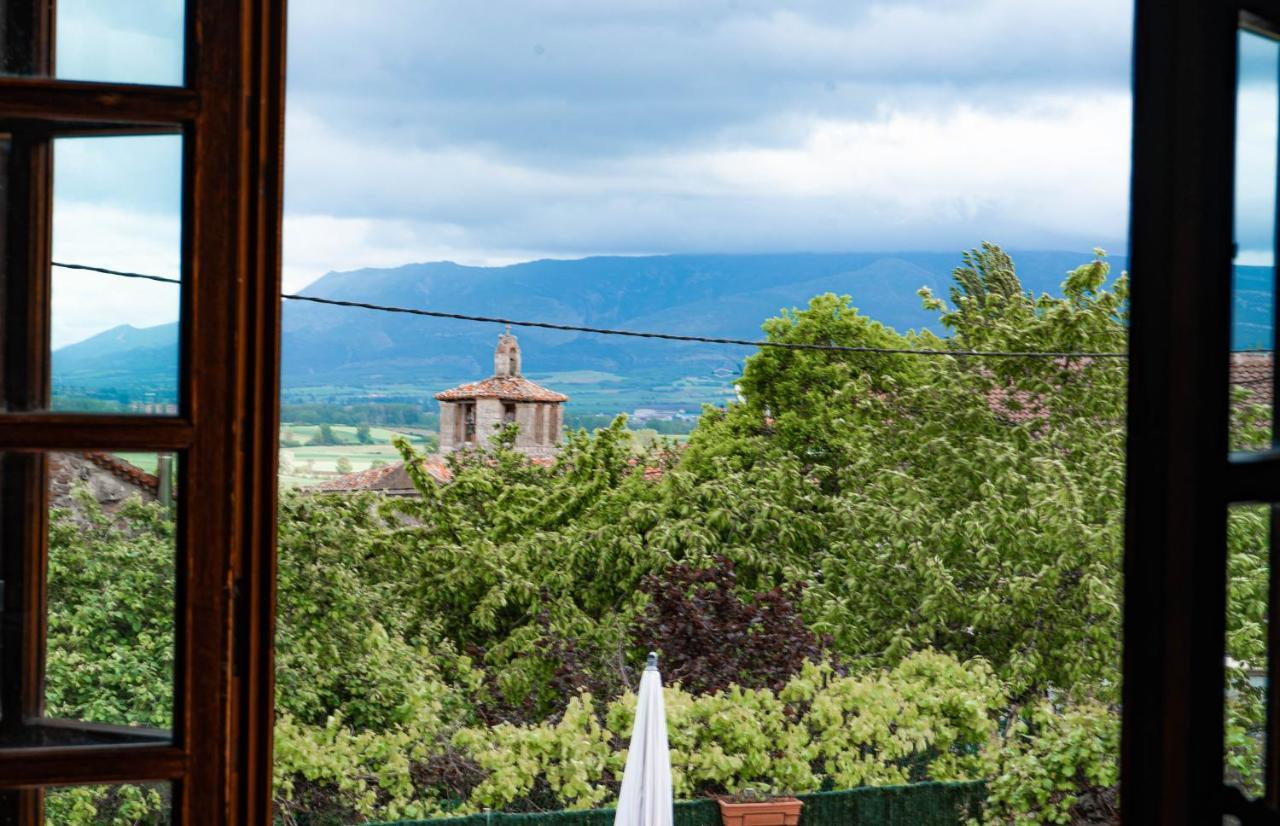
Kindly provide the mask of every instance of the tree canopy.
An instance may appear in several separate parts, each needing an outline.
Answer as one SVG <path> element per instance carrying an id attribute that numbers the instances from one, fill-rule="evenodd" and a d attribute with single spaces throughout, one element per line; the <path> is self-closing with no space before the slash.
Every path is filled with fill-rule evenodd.
<path id="1" fill-rule="evenodd" d="M 1126 350 L 1128 279 L 1111 273 L 1102 253 L 1066 275 L 1058 297 L 1025 292 L 1007 253 L 988 243 L 964 255 L 947 298 L 920 293 L 950 335 L 893 331 L 860 314 L 848 296 L 822 295 L 763 323 L 769 341 L 955 353 L 946 355 L 763 348 L 745 362 L 738 403 L 705 410 L 686 447 L 659 441 L 637 456 L 621 417 L 593 433 L 571 432 L 553 465 L 534 464 L 515 450 L 512 425 L 487 450 L 451 454 L 452 483 L 442 485 L 421 469 L 422 456 L 404 439 L 397 442 L 420 498 L 284 494 L 279 527 L 277 806 L 282 823 L 313 824 L 503 807 L 515 810 L 605 804 L 615 792 L 634 681 L 648 649 L 660 650 L 684 684 L 670 695 L 672 740 L 682 795 L 766 787 L 788 791 L 933 778 L 988 779 L 991 822 L 1069 822 L 1085 805 L 1103 811 L 1114 804 L 1118 726 L 1126 361 L 1104 355 Z M 1265 658 L 1266 519 L 1258 508 L 1233 512 L 1229 655 L 1234 663 L 1260 666 Z M 51 559 L 78 559 L 105 542 L 153 555 L 169 553 L 128 515 L 104 516 L 84 502 L 85 515 L 55 514 Z M 1239 666 L 1232 673 L 1228 760 L 1239 781 L 1257 784 L 1260 699 Z M 84 634 L 57 638 L 71 658 L 105 657 L 122 642 L 91 630 L 106 618 L 52 620 L 51 629 L 88 624 Z M 151 703 L 129 722 L 165 722 L 163 705 L 133 687 L 104 682 L 124 710 Z M 1236 438 L 1240 444 L 1269 437 L 1259 410 L 1237 399 Z M 69 670 L 51 671 L 50 691 L 85 698 Z M 1053 357 L 965 355 L 974 351 L 1069 353 Z M 91 590 L 111 572 L 86 570 L 77 587 Z M 772 656 L 718 656 L 726 644 Z M 88 533 L 69 527 L 83 519 L 101 527 Z"/>

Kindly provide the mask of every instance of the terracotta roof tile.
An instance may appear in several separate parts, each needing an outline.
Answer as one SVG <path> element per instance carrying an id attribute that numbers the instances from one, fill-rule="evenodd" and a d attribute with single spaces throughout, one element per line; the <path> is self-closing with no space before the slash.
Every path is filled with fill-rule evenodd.
<path id="1" fill-rule="evenodd" d="M 83 455 L 97 466 L 107 471 L 121 480 L 146 489 L 154 493 L 159 490 L 159 480 L 158 476 L 148 473 L 135 465 L 108 453 L 97 451 L 86 451 Z"/>
<path id="2" fill-rule="evenodd" d="M 442 401 L 460 401 L 481 398 L 496 398 L 507 401 L 528 402 L 564 402 L 568 400 L 567 396 L 540 386 L 520 376 L 494 376 L 481 381 L 465 384 L 436 394 L 435 399 Z"/>
<path id="3" fill-rule="evenodd" d="M 1249 393 L 1248 401 L 1261 406 L 1270 406 L 1273 401 L 1273 357 L 1271 353 L 1234 353 L 1231 358 L 1230 369 L 1230 377 L 1232 386 L 1242 388 Z"/>
<path id="4" fill-rule="evenodd" d="M 1248 391 L 1248 402 L 1266 407 L 1272 405 L 1273 354 L 1264 352 L 1232 353 L 1229 371 L 1231 385 Z M 1019 424 L 1048 418 L 1048 409 L 1041 398 L 1025 391 L 1011 391 L 997 387 L 988 393 L 988 403 L 993 411 L 1012 424 Z"/>
<path id="5" fill-rule="evenodd" d="M 354 472 L 323 481 L 307 489 L 314 492 L 326 492 L 351 493 L 367 491 L 376 491 L 394 495 L 416 495 L 416 491 L 402 461 L 390 465 Z M 429 457 L 423 460 L 422 469 L 438 482 L 449 482 L 452 478 L 452 473 L 446 462 L 436 457 Z"/>

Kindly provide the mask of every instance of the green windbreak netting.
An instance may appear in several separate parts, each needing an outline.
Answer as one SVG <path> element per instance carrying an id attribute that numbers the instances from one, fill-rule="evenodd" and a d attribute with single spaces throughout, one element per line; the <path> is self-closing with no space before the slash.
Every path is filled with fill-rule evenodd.
<path id="1" fill-rule="evenodd" d="M 801 814 L 800 826 L 957 826 L 978 815 L 985 796 L 985 786 L 982 782 L 944 783 L 938 782 L 898 786 L 872 787 L 797 795 L 805 804 Z M 613 809 L 598 809 L 524 814 L 486 813 L 462 817 L 397 822 L 380 826 L 613 826 Z M 719 806 L 710 799 L 676 802 L 674 814 L 674 826 L 720 826 Z"/>

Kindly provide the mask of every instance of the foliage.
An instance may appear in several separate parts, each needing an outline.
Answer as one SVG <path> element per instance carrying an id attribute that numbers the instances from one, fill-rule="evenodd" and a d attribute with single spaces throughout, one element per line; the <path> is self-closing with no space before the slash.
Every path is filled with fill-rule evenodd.
<path id="1" fill-rule="evenodd" d="M 763 789 L 791 793 L 817 790 L 830 783 L 838 787 L 901 782 L 923 778 L 968 779 L 980 777 L 989 760 L 984 750 L 997 730 L 994 715 L 1004 697 L 989 668 L 978 662 L 963 665 L 946 655 L 925 651 L 908 657 L 897 668 L 849 677 L 810 662 L 779 691 L 735 687 L 700 695 L 669 687 L 665 692 L 675 794 L 680 798 Z M 465 729 L 455 737 L 455 744 L 469 751 L 489 775 L 473 792 L 468 807 L 510 808 L 537 795 L 541 784 L 548 805 L 578 808 L 599 805 L 615 796 L 634 716 L 635 696 L 629 693 L 610 704 L 601 717 L 589 693 L 571 699 L 561 719 L 537 724 Z"/>
<path id="2" fill-rule="evenodd" d="M 1122 353 L 1126 345 L 1128 281 L 1111 276 L 1102 255 L 1067 274 L 1061 297 L 1028 294 L 1001 249 L 987 244 L 965 256 L 947 300 L 922 293 L 951 335 L 899 334 L 859 314 L 848 297 L 823 295 L 764 324 L 771 341 L 954 351 L 955 357 L 769 348 L 746 360 L 739 403 L 705 411 L 685 450 L 659 445 L 635 456 L 623 416 L 594 432 L 571 432 L 554 464 L 535 464 L 513 449 L 514 427 L 501 431 L 490 449 L 451 454 L 452 483 L 436 483 L 406 440 L 397 442 L 421 498 L 285 494 L 279 524 L 277 808 L 284 822 L 316 824 L 504 807 L 597 806 L 612 797 L 629 730 L 631 669 L 652 646 L 661 650 L 668 679 L 669 727 L 680 795 L 769 787 L 786 791 L 924 779 L 989 778 L 991 821 L 1062 822 L 1112 805 L 1118 714 L 1125 362 L 1102 356 L 975 358 L 964 350 Z M 1241 507 L 1230 516 L 1228 764 L 1245 785 L 1258 783 L 1260 699 L 1245 671 L 1265 664 L 1266 513 Z M 120 617 L 81 595 L 51 620 L 65 663 L 50 668 L 50 692 L 74 710 L 99 702 L 130 721 L 163 720 L 167 691 L 143 665 L 91 695 L 76 664 L 103 661 Z M 127 553 L 161 571 L 169 528 L 143 505 L 104 515 L 87 504 L 54 518 L 51 553 L 79 561 L 67 580 L 80 595 L 102 591 Z M 1233 408 L 1236 445 L 1269 443 L 1266 417 L 1242 397 Z M 145 629 L 173 611 L 153 595 L 127 604 L 123 627 Z"/>
<path id="3" fill-rule="evenodd" d="M 113 786 L 90 785 L 53 788 L 45 792 L 45 822 L 59 826 L 164 826 L 171 822 L 168 790 L 167 786 L 145 785 L 127 785 Z"/>
<path id="4" fill-rule="evenodd" d="M 166 508 L 134 499 L 125 502 L 116 513 L 106 512 L 84 488 L 74 491 L 73 507 L 50 510 L 48 577 L 49 616 L 46 667 L 46 712 L 51 716 L 114 724 L 170 728 L 172 720 L 175 560 L 173 523 Z M 51 790 L 46 797 L 46 821 L 71 826 L 110 824 L 114 826 L 147 826 L 169 822 L 167 803 L 159 788 L 124 784 L 116 787 L 82 786 Z"/>
<path id="5" fill-rule="evenodd" d="M 316 435 L 312 437 L 309 443 L 310 445 L 319 446 L 337 445 L 342 443 L 334 434 L 331 423 L 323 423 L 319 425 Z"/>
<path id="6" fill-rule="evenodd" d="M 175 562 L 173 525 L 165 508 L 130 499 L 115 514 L 104 511 L 86 490 L 78 490 L 74 509 L 54 509 L 50 515 L 48 655 L 46 661 L 46 699 L 48 715 L 105 723 L 169 728 L 172 718 Z"/>
<path id="7" fill-rule="evenodd" d="M 1039 701 L 1015 715 L 996 753 L 997 765 L 988 784 L 989 819 L 1005 822 L 1033 824 L 1072 822 L 1073 812 L 1085 796 L 1090 796 L 1109 809 L 1107 821 L 1115 821 L 1114 802 L 1108 799 L 1118 780 L 1119 720 L 1113 709 L 1099 703 L 1087 703 L 1061 710 L 1047 701 Z"/>
<path id="8" fill-rule="evenodd" d="M 794 604 L 798 593 L 789 597 L 778 588 L 744 597 L 736 591 L 734 563 L 719 556 L 709 568 L 696 568 L 686 565 L 672 565 L 657 575 L 648 575 L 640 585 L 650 600 L 631 633 L 635 647 L 656 646 L 662 654 L 664 679 L 696 694 L 711 693 L 735 685 L 745 688 L 769 687 L 778 691 L 805 662 L 821 659 L 818 640 L 805 626 Z"/>
<path id="9" fill-rule="evenodd" d="M 321 424 L 325 423 L 354 426 L 419 426 L 430 428 L 438 426 L 437 414 L 425 412 L 420 404 L 402 403 L 339 404 L 312 403 L 281 404 L 280 416 L 282 421 L 304 424 Z"/>

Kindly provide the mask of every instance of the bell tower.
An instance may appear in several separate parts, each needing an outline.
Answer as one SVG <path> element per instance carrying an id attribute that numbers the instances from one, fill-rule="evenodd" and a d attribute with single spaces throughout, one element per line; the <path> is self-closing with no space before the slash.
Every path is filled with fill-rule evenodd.
<path id="1" fill-rule="evenodd" d="M 508 325 L 505 332 L 500 335 L 494 355 L 494 376 L 499 377 L 518 377 L 521 373 L 521 353 L 516 337 L 510 334 L 510 326 Z"/>

